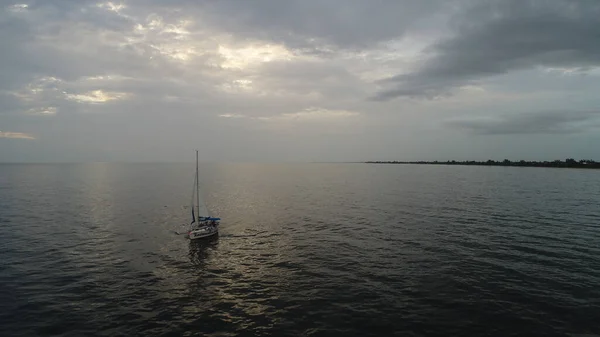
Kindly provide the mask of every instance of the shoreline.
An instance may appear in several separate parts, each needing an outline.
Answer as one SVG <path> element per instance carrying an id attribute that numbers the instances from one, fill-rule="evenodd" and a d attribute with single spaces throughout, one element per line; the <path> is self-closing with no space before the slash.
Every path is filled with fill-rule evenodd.
<path id="1" fill-rule="evenodd" d="M 429 161 L 367 161 L 362 163 L 373 164 L 392 164 L 415 165 L 449 165 L 472 166 L 488 166 L 521 167 L 535 167 L 558 168 L 573 168 L 596 169 L 600 169 L 600 163 L 592 160 L 583 160 L 577 161 L 573 159 L 568 159 L 564 161 L 557 160 L 553 161 L 525 161 L 523 160 L 514 162 L 509 160 L 497 161 L 490 160 L 486 161 Z"/>

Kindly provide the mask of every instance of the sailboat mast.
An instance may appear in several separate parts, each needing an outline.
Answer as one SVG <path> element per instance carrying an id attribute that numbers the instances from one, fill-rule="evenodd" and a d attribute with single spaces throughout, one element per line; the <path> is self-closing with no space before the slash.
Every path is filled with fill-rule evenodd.
<path id="1" fill-rule="evenodd" d="M 199 180 L 198 161 L 198 152 L 196 149 L 196 191 L 197 199 L 198 221 L 200 221 L 200 217 L 199 200 Z"/>

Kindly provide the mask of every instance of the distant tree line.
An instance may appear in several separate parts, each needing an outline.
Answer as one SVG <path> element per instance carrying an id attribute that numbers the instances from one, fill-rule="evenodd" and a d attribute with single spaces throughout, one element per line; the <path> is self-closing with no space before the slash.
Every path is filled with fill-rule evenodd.
<path id="1" fill-rule="evenodd" d="M 365 163 L 388 164 L 421 164 L 444 165 L 465 165 L 488 166 L 505 166 L 528 167 L 546 167 L 569 168 L 600 168 L 600 163 L 593 160 L 586 159 L 580 160 L 576 160 L 572 158 L 569 158 L 563 161 L 562 160 L 546 161 L 527 161 L 523 160 L 517 161 L 513 161 L 506 159 L 499 161 L 490 160 L 484 161 L 454 161 L 456 160 L 448 161 L 369 161 Z"/>

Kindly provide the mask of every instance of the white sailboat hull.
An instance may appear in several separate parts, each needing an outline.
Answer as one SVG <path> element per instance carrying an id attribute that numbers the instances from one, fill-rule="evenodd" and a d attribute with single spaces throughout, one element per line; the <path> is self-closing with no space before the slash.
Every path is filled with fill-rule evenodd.
<path id="1" fill-rule="evenodd" d="M 216 227 L 212 226 L 204 226 L 197 228 L 193 229 L 188 232 L 188 236 L 191 240 L 204 238 L 213 236 L 217 234 L 218 233 L 218 229 Z"/>

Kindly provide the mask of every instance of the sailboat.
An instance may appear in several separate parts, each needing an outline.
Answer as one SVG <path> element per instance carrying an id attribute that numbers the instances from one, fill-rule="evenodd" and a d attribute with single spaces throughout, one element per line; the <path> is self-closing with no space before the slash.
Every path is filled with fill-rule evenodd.
<path id="1" fill-rule="evenodd" d="M 218 227 L 220 219 L 208 216 L 208 211 L 203 203 L 201 209 L 200 206 L 199 179 L 198 162 L 198 152 L 196 149 L 196 163 L 195 186 L 192 196 L 191 208 L 192 210 L 192 220 L 189 226 L 188 236 L 191 240 L 211 237 L 218 234 Z M 198 212 L 197 217 L 194 211 L 196 207 Z M 194 200 L 196 201 L 196 205 L 194 205 Z"/>

